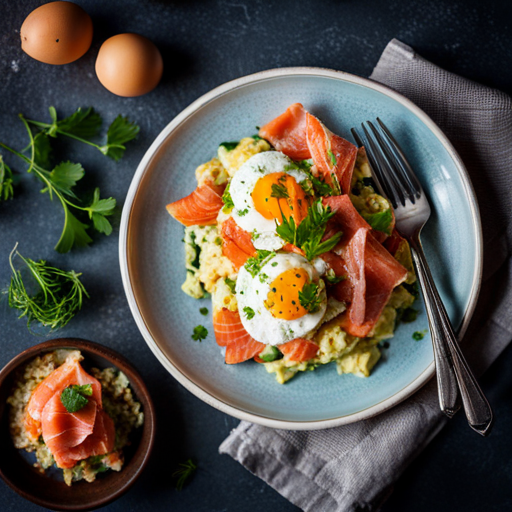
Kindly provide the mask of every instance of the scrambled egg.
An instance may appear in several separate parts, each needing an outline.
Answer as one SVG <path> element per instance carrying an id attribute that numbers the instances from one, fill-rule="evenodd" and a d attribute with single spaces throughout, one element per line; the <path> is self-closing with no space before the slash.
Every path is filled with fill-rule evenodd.
<path id="1" fill-rule="evenodd" d="M 248 137 L 242 139 L 234 149 L 229 150 L 221 144 L 218 149 L 218 158 L 231 178 L 241 166 L 244 163 L 251 157 L 258 153 L 271 150 L 271 148 L 268 142 L 262 139 L 256 139 L 252 137 Z"/>

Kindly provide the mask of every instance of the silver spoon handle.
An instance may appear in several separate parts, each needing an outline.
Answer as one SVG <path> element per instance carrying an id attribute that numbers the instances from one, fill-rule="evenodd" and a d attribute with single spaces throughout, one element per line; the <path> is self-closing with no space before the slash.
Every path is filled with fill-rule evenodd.
<path id="1" fill-rule="evenodd" d="M 419 237 L 419 235 L 411 240 L 411 245 L 413 258 L 423 294 L 434 348 L 441 409 L 451 418 L 458 408 L 458 391 L 460 391 L 464 408 L 470 427 L 485 437 L 490 432 L 493 421 L 493 414 L 491 408 L 467 362 L 460 349 L 444 306 L 438 292 L 427 263 Z"/>

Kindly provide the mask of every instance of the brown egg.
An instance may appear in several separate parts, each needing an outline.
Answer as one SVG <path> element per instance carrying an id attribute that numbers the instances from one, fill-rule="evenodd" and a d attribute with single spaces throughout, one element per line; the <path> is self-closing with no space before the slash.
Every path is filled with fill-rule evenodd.
<path id="1" fill-rule="evenodd" d="M 163 70 L 163 60 L 158 48 L 149 40 L 141 35 L 130 33 L 125 33 L 114 36 L 105 41 L 99 51 L 95 67 L 97 76 L 102 85 L 114 94 L 125 97 L 139 96 L 148 93 L 157 86 L 161 78 Z"/>
<path id="2" fill-rule="evenodd" d="M 42 5 L 30 13 L 23 23 L 20 32 L 22 48 L 28 55 L 37 60 L 45 63 L 57 65 L 66 64 L 76 60 L 86 53 L 91 44 L 93 35 L 93 27 L 91 18 L 81 7 L 71 2 L 58 1 Z"/>

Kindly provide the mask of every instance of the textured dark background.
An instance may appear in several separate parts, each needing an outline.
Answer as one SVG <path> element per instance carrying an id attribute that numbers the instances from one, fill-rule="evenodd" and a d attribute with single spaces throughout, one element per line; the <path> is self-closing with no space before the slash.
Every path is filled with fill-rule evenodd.
<path id="1" fill-rule="evenodd" d="M 329 67 L 368 77 L 388 41 L 395 37 L 414 47 L 421 55 L 456 73 L 512 94 L 512 3 L 475 0 L 435 1 L 329 0 L 305 1 L 283 0 L 181 1 L 77 0 L 92 16 L 95 32 L 92 47 L 83 58 L 67 66 L 50 66 L 32 60 L 20 50 L 19 29 L 25 17 L 43 1 L 35 0 L 1 1 L 0 6 L 0 140 L 18 149 L 27 145 L 24 129 L 16 115 L 21 112 L 34 119 L 47 119 L 47 106 L 54 105 L 60 114 L 69 115 L 76 107 L 94 105 L 108 123 L 119 113 L 127 114 L 141 125 L 141 133 L 120 163 L 114 163 L 92 149 L 74 143 L 65 148 L 68 159 L 81 162 L 87 170 L 84 187 L 100 186 L 103 194 L 116 196 L 120 209 L 136 166 L 154 138 L 175 115 L 205 92 L 229 80 L 268 68 L 303 65 Z M 111 511 L 289 511 L 297 509 L 227 456 L 219 456 L 216 449 L 238 421 L 200 402 L 164 371 L 145 344 L 132 319 L 123 291 L 118 264 L 118 214 L 114 233 L 108 238 L 99 235 L 92 246 L 63 256 L 52 251 L 61 230 L 61 209 L 39 193 L 39 186 L 15 158 L 5 154 L 7 162 L 22 175 L 14 200 L 0 206 L 0 289 L 9 283 L 8 254 L 17 241 L 21 254 L 83 272 L 83 280 L 92 298 L 67 328 L 57 333 L 59 337 L 74 336 L 94 340 L 118 350 L 137 365 L 155 400 L 159 424 L 156 447 L 146 471 L 128 494 L 104 509 Z M 512 511 L 512 448 L 510 429 L 512 422 L 512 346 L 490 369 L 481 382 L 495 410 L 497 422 L 490 439 L 481 439 L 468 428 L 462 415 L 458 415 L 404 473 L 383 511 Z M 125 99 L 112 95 L 98 83 L 93 64 L 102 40 L 121 32 L 137 32 L 151 38 L 162 51 L 166 71 L 160 87 L 141 98 Z M 0 300 L 0 367 L 24 349 L 44 339 L 28 333 L 23 320 L 19 320 Z M 171 475 L 178 463 L 192 457 L 199 465 L 197 473 L 182 493 L 175 490 Z M 1 482 L 0 487 L 0 510 L 33 511 L 41 508 L 23 500 Z"/>

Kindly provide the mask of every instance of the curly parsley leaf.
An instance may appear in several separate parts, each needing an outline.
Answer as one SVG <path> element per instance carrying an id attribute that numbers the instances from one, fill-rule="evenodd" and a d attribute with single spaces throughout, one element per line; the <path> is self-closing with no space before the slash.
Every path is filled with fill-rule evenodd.
<path id="1" fill-rule="evenodd" d="M 88 396 L 92 396 L 92 387 L 90 383 L 85 385 L 73 385 L 68 387 L 63 390 L 60 396 L 60 400 L 68 412 L 73 413 L 77 412 L 83 408 L 87 405 L 89 401 L 86 397 Z"/>
<path id="2" fill-rule="evenodd" d="M 193 333 L 191 337 L 194 341 L 200 341 L 200 342 L 208 336 L 208 331 L 204 326 L 200 325 L 199 325 L 194 328 Z"/>
<path id="3" fill-rule="evenodd" d="M 393 216 L 392 212 L 390 208 L 389 208 L 380 212 L 369 214 L 365 212 L 360 213 L 362 216 L 368 223 L 373 229 L 383 232 L 388 235 L 391 235 L 392 229 Z"/>
<path id="4" fill-rule="evenodd" d="M 317 284 L 313 283 L 306 283 L 301 291 L 299 291 L 299 300 L 301 305 L 310 313 L 314 313 L 319 309 L 321 301 L 320 294 L 320 288 Z"/>

